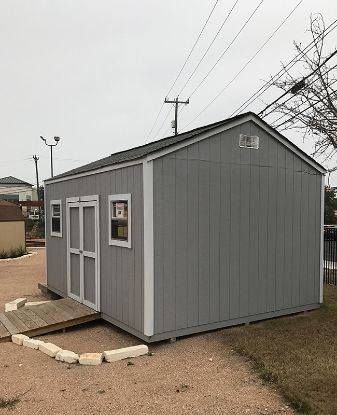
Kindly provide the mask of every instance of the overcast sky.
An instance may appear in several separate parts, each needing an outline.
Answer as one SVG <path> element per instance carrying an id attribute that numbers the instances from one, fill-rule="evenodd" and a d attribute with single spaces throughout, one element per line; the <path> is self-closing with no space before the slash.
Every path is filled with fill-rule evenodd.
<path id="1" fill-rule="evenodd" d="M 35 169 L 31 156 L 36 153 L 40 158 L 39 162 L 40 178 L 44 179 L 50 177 L 49 150 L 38 137 L 42 135 L 50 140 L 59 135 L 62 139 L 54 152 L 54 175 L 116 152 L 171 134 L 170 122 L 173 118 L 173 109 L 163 125 L 170 104 L 166 104 L 150 136 L 149 132 L 164 99 L 194 43 L 216 0 L 123 0 L 90 0 L 1 0 L 0 5 L 0 134 L 1 140 L 0 165 L 0 177 L 11 175 L 35 184 Z M 292 40 L 307 44 L 311 40 L 308 32 L 310 13 L 322 12 L 328 25 L 337 17 L 337 2 L 330 0 L 304 0 L 288 20 L 261 52 L 242 73 L 206 111 L 191 124 L 189 123 L 234 76 L 259 48 L 300 0 L 264 0 L 256 13 L 181 113 L 179 121 L 180 130 L 187 124 L 189 129 L 226 118 L 263 84 L 264 80 L 281 69 L 281 61 L 286 63 L 295 56 Z M 181 95 L 181 99 L 187 99 L 230 43 L 261 0 L 239 0 L 231 15 L 210 50 Z M 219 0 L 212 16 L 189 61 L 169 97 L 174 98 L 179 92 L 210 43 L 235 1 Z M 312 142 L 304 142 L 294 133 L 288 131 L 287 136 L 309 154 L 312 150 Z M 332 32 L 326 43 L 326 52 L 336 47 L 336 33 Z M 281 93 L 274 89 L 261 98 L 267 103 Z M 247 109 L 257 111 L 263 108 L 263 102 L 259 101 Z M 337 185 L 336 175 L 332 181 Z M 329 163 L 336 164 L 336 158 Z"/>

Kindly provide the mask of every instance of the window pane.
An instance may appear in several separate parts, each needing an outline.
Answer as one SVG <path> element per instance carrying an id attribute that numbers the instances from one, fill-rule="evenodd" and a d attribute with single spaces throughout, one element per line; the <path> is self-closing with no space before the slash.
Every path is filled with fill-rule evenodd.
<path id="1" fill-rule="evenodd" d="M 126 241 L 128 240 L 128 224 L 126 220 L 112 219 L 111 220 L 111 238 L 114 239 Z"/>
<path id="2" fill-rule="evenodd" d="M 58 204 L 54 204 L 56 205 L 52 205 L 53 210 L 52 215 L 55 216 L 60 216 L 60 205 Z"/>
<path id="3" fill-rule="evenodd" d="M 122 200 L 117 201 L 113 201 L 112 204 L 111 232 L 111 238 L 117 240 L 128 241 L 128 201 Z"/>
<path id="4" fill-rule="evenodd" d="M 52 232 L 60 233 L 61 229 L 60 228 L 60 217 L 52 217 Z"/>

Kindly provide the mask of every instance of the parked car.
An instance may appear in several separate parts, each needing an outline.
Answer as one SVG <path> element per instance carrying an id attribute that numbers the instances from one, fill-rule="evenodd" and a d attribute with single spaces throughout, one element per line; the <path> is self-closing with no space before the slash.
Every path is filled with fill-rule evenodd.
<path id="1" fill-rule="evenodd" d="M 337 241 L 337 225 L 325 225 L 324 228 L 324 240 L 326 240 Z"/>
<path id="2" fill-rule="evenodd" d="M 34 209 L 30 211 L 28 217 L 30 219 L 35 220 L 39 220 L 39 211 L 38 209 Z"/>

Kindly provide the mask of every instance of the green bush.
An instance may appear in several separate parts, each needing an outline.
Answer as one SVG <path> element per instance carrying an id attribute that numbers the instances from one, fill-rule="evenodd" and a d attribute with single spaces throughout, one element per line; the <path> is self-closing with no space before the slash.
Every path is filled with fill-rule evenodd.
<path id="1" fill-rule="evenodd" d="M 12 248 L 8 251 L 3 250 L 1 251 L 0 252 L 0 259 L 15 258 L 20 257 L 29 253 L 27 251 L 24 247 L 21 246 L 17 248 Z"/>

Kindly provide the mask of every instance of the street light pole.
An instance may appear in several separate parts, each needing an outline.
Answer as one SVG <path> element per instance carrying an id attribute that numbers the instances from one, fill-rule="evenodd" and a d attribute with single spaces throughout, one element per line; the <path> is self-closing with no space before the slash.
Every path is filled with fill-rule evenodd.
<path id="1" fill-rule="evenodd" d="M 51 173 L 51 177 L 53 177 L 53 147 L 54 147 L 59 144 L 60 138 L 61 137 L 55 136 L 54 138 L 55 144 L 48 144 L 46 140 L 41 135 L 40 137 L 49 148 L 50 146 L 50 159 Z"/>

